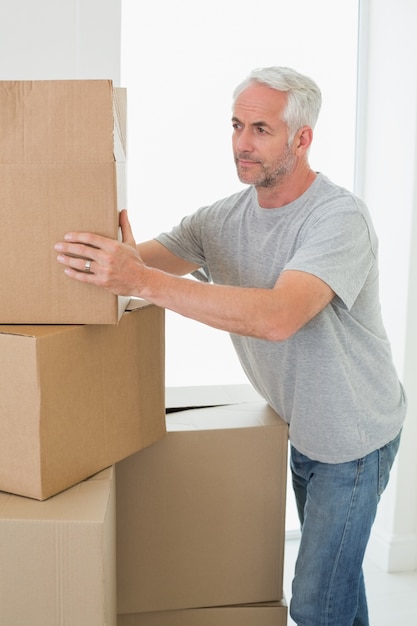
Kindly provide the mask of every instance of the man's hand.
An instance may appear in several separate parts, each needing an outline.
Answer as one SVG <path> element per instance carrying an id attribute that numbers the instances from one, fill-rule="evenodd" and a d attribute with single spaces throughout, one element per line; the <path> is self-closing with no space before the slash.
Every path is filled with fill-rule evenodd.
<path id="1" fill-rule="evenodd" d="M 102 287 L 115 294 L 128 296 L 139 295 L 141 272 L 144 268 L 144 264 L 138 253 L 136 244 L 125 209 L 120 213 L 120 224 L 122 232 L 122 242 L 93 233 L 77 232 L 66 233 L 64 241 L 56 244 L 54 249 L 58 252 L 57 261 L 65 266 L 65 274 L 72 279 Z"/>

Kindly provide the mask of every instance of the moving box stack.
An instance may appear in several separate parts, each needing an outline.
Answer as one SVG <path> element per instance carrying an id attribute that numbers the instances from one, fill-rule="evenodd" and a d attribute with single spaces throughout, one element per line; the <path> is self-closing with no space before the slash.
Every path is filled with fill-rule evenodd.
<path id="1" fill-rule="evenodd" d="M 1 626 L 115 626 L 117 618 L 115 575 L 115 489 L 114 464 L 165 436 L 164 375 L 164 311 L 140 300 L 131 302 L 89 285 L 69 280 L 57 262 L 54 246 L 70 230 L 91 230 L 113 237 L 118 237 L 118 212 L 125 204 L 125 92 L 105 80 L 69 81 L 0 81 L 0 216 L 2 225 L 0 277 L 0 622 Z"/>
<path id="2" fill-rule="evenodd" d="M 164 310 L 143 301 L 118 298 L 92 286 L 67 279 L 52 247 L 70 230 L 94 231 L 113 237 L 118 237 L 118 211 L 125 206 L 125 92 L 105 80 L 0 82 L 0 214 L 3 226 L 0 279 L 0 626 L 263 626 L 286 626 L 287 612 L 283 590 L 283 560 L 288 426 L 263 402 L 240 392 L 224 394 L 225 387 L 181 392 L 165 415 L 164 360 Z"/>

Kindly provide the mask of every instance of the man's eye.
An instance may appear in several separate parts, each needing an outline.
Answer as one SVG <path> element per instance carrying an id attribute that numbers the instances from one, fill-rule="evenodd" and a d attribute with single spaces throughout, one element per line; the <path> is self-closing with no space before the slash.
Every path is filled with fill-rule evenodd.
<path id="1" fill-rule="evenodd" d="M 258 132 L 259 134 L 263 134 L 267 132 L 266 131 L 265 129 L 261 127 L 257 127 Z"/>

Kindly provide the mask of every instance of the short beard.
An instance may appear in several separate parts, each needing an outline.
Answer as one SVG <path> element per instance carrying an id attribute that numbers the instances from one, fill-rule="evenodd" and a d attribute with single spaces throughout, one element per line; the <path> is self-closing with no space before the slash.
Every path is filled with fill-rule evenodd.
<path id="1" fill-rule="evenodd" d="M 287 176 L 293 172 L 297 158 L 292 153 L 291 148 L 287 146 L 286 150 L 277 163 L 275 163 L 274 167 L 268 170 L 264 168 L 262 172 L 256 178 L 251 181 L 246 181 L 244 175 L 242 180 L 238 170 L 238 175 L 241 181 L 247 184 L 251 184 L 257 188 L 273 188 L 280 185 L 284 181 Z M 262 166 L 261 161 L 260 164 Z"/>

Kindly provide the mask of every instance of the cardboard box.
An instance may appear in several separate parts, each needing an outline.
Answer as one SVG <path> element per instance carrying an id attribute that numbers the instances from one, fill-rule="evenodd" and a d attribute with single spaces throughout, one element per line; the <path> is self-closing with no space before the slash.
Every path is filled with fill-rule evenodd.
<path id="1" fill-rule="evenodd" d="M 43 500 L 67 488 L 165 436 L 164 385 L 164 310 L 143 301 L 133 301 L 134 310 L 125 312 L 118 325 L 70 325 L 0 326 L 0 490 Z"/>
<path id="2" fill-rule="evenodd" d="M 116 626 L 115 535 L 115 489 L 113 468 L 109 468 L 96 476 L 44 502 L 37 501 L 0 492 L 0 625 L 7 626 Z"/>
<path id="3" fill-rule="evenodd" d="M 283 569 L 288 427 L 265 402 L 191 410 L 167 414 L 167 437 L 116 465 L 117 499 L 117 554 L 118 612 L 122 614 L 217 606 L 280 600 L 283 596 Z"/>
<path id="4" fill-rule="evenodd" d="M 165 391 L 167 413 L 193 408 L 202 408 L 250 402 L 262 401 L 262 398 L 252 386 L 248 384 L 236 384 L 234 385 L 210 385 L 179 387 L 167 387 Z"/>
<path id="5" fill-rule="evenodd" d="M 118 626 L 286 626 L 288 609 L 285 600 L 281 602 L 270 603 L 259 605 L 248 605 L 190 609 L 149 613 L 141 613 L 126 615 L 118 615 Z"/>
<path id="6" fill-rule="evenodd" d="M 2 226 L 2 236 L 0 264 L 0 323 L 49 324 L 116 324 L 128 301 L 96 287 L 68 279 L 56 259 L 54 244 L 62 239 L 65 233 L 72 230 L 91 231 L 114 238 L 119 236 L 119 210 L 126 207 L 125 153 L 126 143 L 126 91 L 114 88 L 110 80 L 46 80 L 42 81 L 0 81 L 0 219 Z"/>

